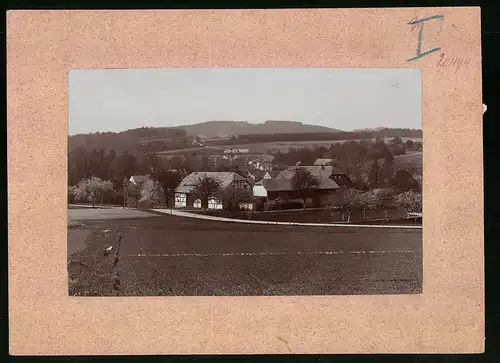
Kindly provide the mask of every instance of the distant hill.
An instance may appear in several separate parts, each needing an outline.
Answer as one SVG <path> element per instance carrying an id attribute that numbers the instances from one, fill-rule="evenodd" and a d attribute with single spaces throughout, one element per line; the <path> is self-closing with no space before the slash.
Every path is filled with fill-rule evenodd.
<path id="1" fill-rule="evenodd" d="M 131 153 L 142 152 L 148 152 L 185 147 L 190 147 L 192 143 L 184 130 L 176 128 L 156 127 L 144 127 L 142 128 L 132 129 L 121 132 L 109 132 L 73 135 L 68 137 L 68 151 L 72 151 L 79 147 L 83 147 L 88 150 L 98 150 L 102 149 L 109 150 L 113 150 L 118 153 L 127 152 Z"/>
<path id="2" fill-rule="evenodd" d="M 330 132 L 339 132 L 340 130 L 322 126 L 314 125 L 309 125 L 294 121 L 267 121 L 263 123 L 251 123 L 244 121 L 209 121 L 196 124 L 183 126 L 178 126 L 178 128 L 185 130 L 188 136 L 201 136 L 209 138 L 215 138 L 225 134 L 230 137 L 234 135 L 247 134 L 266 134 L 289 133 L 307 133 Z"/>

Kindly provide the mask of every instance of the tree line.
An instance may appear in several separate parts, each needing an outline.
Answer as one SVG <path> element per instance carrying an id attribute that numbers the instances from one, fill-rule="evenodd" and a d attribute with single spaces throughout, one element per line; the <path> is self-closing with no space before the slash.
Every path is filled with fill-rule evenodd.
<path id="1" fill-rule="evenodd" d="M 386 128 L 375 131 L 331 132 L 303 133 L 283 133 L 261 134 L 245 134 L 235 135 L 229 140 L 224 140 L 225 143 L 239 144 L 269 142 L 277 142 L 310 141 L 348 140 L 370 140 L 378 138 L 397 137 L 422 138 L 422 130 L 416 129 L 398 129 Z"/>

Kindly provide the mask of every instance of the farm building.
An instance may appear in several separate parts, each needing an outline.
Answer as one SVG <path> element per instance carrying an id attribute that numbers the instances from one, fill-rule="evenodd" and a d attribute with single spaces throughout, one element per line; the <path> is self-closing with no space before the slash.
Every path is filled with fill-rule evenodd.
<path id="1" fill-rule="evenodd" d="M 307 170 L 314 176 L 321 180 L 326 178 L 332 180 L 341 187 L 351 187 L 352 182 L 348 175 L 344 172 L 336 167 L 330 166 L 292 166 L 280 172 L 276 178 L 281 179 L 292 179 L 294 175 L 297 168 L 303 168 Z"/>
<path id="2" fill-rule="evenodd" d="M 235 172 L 193 172 L 184 178 L 180 183 L 175 190 L 175 208 L 182 208 L 187 207 L 202 208 L 201 200 L 195 198 L 192 193 L 195 186 L 203 177 L 211 177 L 221 182 L 221 189 L 226 189 L 230 187 L 246 189 L 251 190 L 251 184 L 243 177 Z M 208 199 L 208 209 L 222 209 L 222 203 L 214 196 Z M 244 208 L 249 208 L 246 204 Z"/>
<path id="3" fill-rule="evenodd" d="M 271 161 L 265 160 L 261 160 L 257 159 L 249 162 L 249 164 L 252 168 L 263 171 L 272 171 L 273 167 L 273 165 Z"/>

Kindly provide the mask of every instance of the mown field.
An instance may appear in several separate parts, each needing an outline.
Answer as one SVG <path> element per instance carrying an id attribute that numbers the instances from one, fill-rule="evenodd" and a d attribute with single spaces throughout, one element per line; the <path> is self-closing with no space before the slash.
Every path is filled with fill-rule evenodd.
<path id="1" fill-rule="evenodd" d="M 283 152 L 283 151 L 287 151 L 291 148 L 313 148 L 322 146 L 329 148 L 332 144 L 343 143 L 351 141 L 362 141 L 360 140 L 328 140 L 324 141 L 301 141 L 279 142 L 274 142 L 254 143 L 248 144 L 226 145 L 220 147 L 227 148 L 246 148 L 250 149 L 250 152 L 267 152 L 268 150 L 275 151 L 279 150 Z M 422 138 L 406 138 L 402 137 L 403 143 L 407 140 L 418 141 L 422 142 Z M 385 138 L 386 143 L 394 138 Z"/>
<path id="2" fill-rule="evenodd" d="M 272 211 L 260 212 L 257 211 L 253 213 L 241 212 L 209 211 L 205 212 L 197 210 L 193 212 L 200 214 L 206 214 L 218 217 L 255 220 L 268 221 L 307 223 L 347 223 L 347 212 L 334 211 L 328 208 L 323 209 L 291 210 Z M 421 225 L 421 220 L 416 222 L 412 219 L 406 220 L 406 213 L 402 208 L 392 209 L 387 211 L 387 218 L 390 220 L 384 221 L 384 211 L 380 210 L 366 210 L 363 214 L 363 211 L 353 211 L 351 214 L 351 224 L 368 223 L 368 222 L 384 224 L 413 225 Z"/>
<path id="3" fill-rule="evenodd" d="M 226 295 L 234 296 L 267 295 L 395 294 L 422 293 L 422 230 L 378 228 L 310 227 L 237 224 L 164 215 L 149 215 L 130 210 L 113 211 L 109 209 L 94 210 L 72 209 L 67 212 L 74 227 L 68 230 L 68 256 L 69 294 L 76 296 L 174 296 L 189 295 L 193 296 Z"/>

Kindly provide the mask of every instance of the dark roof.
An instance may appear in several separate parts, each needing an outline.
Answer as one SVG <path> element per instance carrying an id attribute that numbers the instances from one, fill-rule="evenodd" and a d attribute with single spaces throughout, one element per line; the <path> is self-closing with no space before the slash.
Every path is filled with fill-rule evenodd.
<path id="1" fill-rule="evenodd" d="M 206 177 L 211 177 L 221 182 L 221 188 L 225 189 L 235 180 L 239 180 L 246 181 L 246 179 L 240 175 L 234 172 L 193 172 L 184 178 L 180 183 L 175 190 L 175 192 L 184 193 L 190 193 L 195 185 L 201 178 Z"/>
<path id="2" fill-rule="evenodd" d="M 298 168 L 303 168 L 307 170 L 312 174 L 316 176 L 324 176 L 329 177 L 333 174 L 346 174 L 345 172 L 336 167 L 332 166 L 321 166 L 315 165 L 313 166 L 293 166 L 289 167 L 281 172 L 278 177 L 292 178 Z"/>
<path id="3" fill-rule="evenodd" d="M 287 179 L 292 180 L 298 168 L 303 168 L 309 171 L 312 175 L 318 179 L 320 183 L 318 189 L 339 189 L 339 185 L 329 177 L 333 174 L 346 174 L 333 166 L 294 166 L 288 168 L 281 172 L 279 174 L 275 179 Z"/>
<path id="4" fill-rule="evenodd" d="M 293 188 L 292 179 L 276 178 L 278 179 L 263 179 L 262 184 L 267 191 L 290 191 L 294 190 Z M 330 179 L 326 178 L 320 178 L 320 184 L 314 189 L 323 190 L 332 190 L 340 188 L 337 183 Z"/>
<path id="5" fill-rule="evenodd" d="M 276 178 L 280 173 L 280 171 L 268 171 L 267 174 L 268 172 L 271 177 L 272 178 Z"/>
<path id="6" fill-rule="evenodd" d="M 261 179 L 265 174 L 267 172 L 265 172 L 261 170 L 257 169 L 252 171 L 252 174 L 255 178 L 257 180 Z"/>
<path id="7" fill-rule="evenodd" d="M 290 179 L 262 179 L 262 184 L 267 191 L 291 191 L 293 190 L 292 185 L 292 180 Z"/>
<path id="8" fill-rule="evenodd" d="M 130 182 L 134 184 L 138 183 L 142 183 L 149 179 L 149 176 L 147 175 L 132 175 L 130 179 Z"/>

